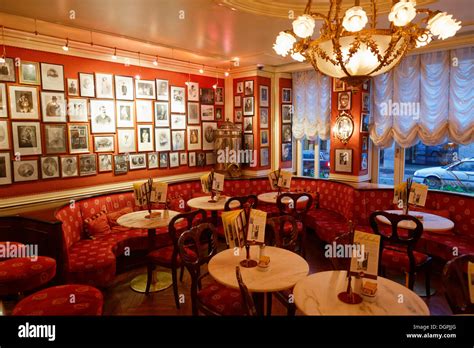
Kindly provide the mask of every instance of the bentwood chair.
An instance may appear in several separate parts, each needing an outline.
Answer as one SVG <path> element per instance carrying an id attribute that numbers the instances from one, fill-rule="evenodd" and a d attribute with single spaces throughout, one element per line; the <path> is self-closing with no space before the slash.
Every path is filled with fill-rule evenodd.
<path id="1" fill-rule="evenodd" d="M 240 268 L 239 266 L 236 266 L 236 275 L 240 290 L 242 296 L 242 300 L 244 307 L 245 310 L 248 316 L 256 316 L 257 314 L 256 308 L 254 304 L 253 299 L 249 292 L 247 287 L 243 281 L 241 273 Z"/>
<path id="2" fill-rule="evenodd" d="M 375 233 L 381 236 L 380 249 L 379 257 L 381 261 L 379 264 L 379 273 L 384 275 L 386 269 L 392 269 L 404 271 L 408 276 L 407 283 L 407 287 L 412 290 L 414 286 L 416 273 L 420 270 L 424 268 L 425 276 L 426 296 L 430 296 L 430 279 L 432 258 L 428 255 L 413 250 L 414 249 L 423 232 L 423 225 L 418 219 L 410 215 L 403 215 L 393 214 L 381 211 L 375 211 L 370 215 L 369 219 L 371 227 Z M 415 229 L 405 229 L 398 226 L 401 221 L 407 221 L 415 224 Z M 379 217 L 386 218 L 390 223 L 391 226 L 385 225 L 383 229 L 379 227 L 382 222 L 377 219 Z"/>
<path id="3" fill-rule="evenodd" d="M 474 263 L 474 254 L 467 254 L 455 258 L 447 262 L 443 270 L 442 278 L 446 293 L 445 294 L 451 309 L 454 314 L 474 314 L 474 304 L 471 302 L 469 288 L 474 284 L 468 285 L 468 262 Z M 471 276 L 471 282 L 474 282 L 474 273 Z"/>
<path id="4" fill-rule="evenodd" d="M 180 278 L 182 282 L 184 267 L 179 256 L 178 247 L 178 241 L 180 234 L 201 222 L 205 221 L 206 217 L 206 212 L 201 209 L 193 211 L 179 214 L 172 218 L 168 226 L 168 231 L 172 244 L 149 252 L 146 257 L 147 263 L 147 271 L 148 273 L 145 293 L 148 295 L 151 283 L 153 271 L 156 265 L 171 269 L 173 285 L 173 289 L 176 307 L 179 309 L 179 299 L 177 279 L 177 271 L 178 267 L 181 267 L 181 274 Z"/>
<path id="5" fill-rule="evenodd" d="M 334 270 L 342 270 L 347 271 L 349 268 L 351 260 L 351 255 L 344 254 L 344 256 L 337 255 L 335 250 L 333 250 L 332 256 L 328 258 L 331 262 Z M 353 245 L 354 231 L 354 225 L 351 219 L 348 223 L 348 232 L 340 235 L 334 239 L 335 245 L 340 246 Z"/>
<path id="6" fill-rule="evenodd" d="M 313 202 L 313 198 L 310 194 L 306 193 L 284 193 L 279 195 L 277 199 L 277 207 L 281 215 L 290 215 L 296 219 L 297 223 L 299 238 L 299 250 L 304 259 L 306 255 L 305 249 L 306 237 L 306 219 L 308 211 L 311 209 Z"/>
<path id="7" fill-rule="evenodd" d="M 258 204 L 258 199 L 256 195 L 248 195 L 246 196 L 236 196 L 229 198 L 226 202 L 224 206 L 224 211 L 228 211 L 240 209 L 244 209 L 248 218 L 250 209 L 256 209 Z M 224 238 L 225 236 L 223 226 L 219 224 L 218 231 L 218 236 Z"/>
<path id="8" fill-rule="evenodd" d="M 228 315 L 240 316 L 246 314 L 240 291 L 228 288 L 217 283 L 213 283 L 204 287 L 202 285 L 202 281 L 209 273 L 201 274 L 201 268 L 209 263 L 210 259 L 217 254 L 217 233 L 215 227 L 209 223 L 203 223 L 183 233 L 180 237 L 178 243 L 179 252 L 181 259 L 191 276 L 191 292 L 192 314 L 197 316 L 200 312 L 206 315 L 213 315 L 217 316 Z"/>

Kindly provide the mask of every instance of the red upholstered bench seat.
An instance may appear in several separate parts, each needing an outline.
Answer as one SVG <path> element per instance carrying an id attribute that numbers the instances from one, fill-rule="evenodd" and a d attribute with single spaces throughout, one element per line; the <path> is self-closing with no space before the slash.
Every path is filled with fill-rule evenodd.
<path id="1" fill-rule="evenodd" d="M 441 258 L 444 260 L 450 260 L 456 256 L 474 253 L 474 237 L 456 234 L 436 234 L 428 232 L 424 232 L 420 240 L 417 245 L 416 249 L 425 253 L 431 255 Z"/>
<path id="2" fill-rule="evenodd" d="M 319 208 L 318 209 L 310 210 L 308 213 L 306 221 L 306 225 L 314 230 L 319 238 L 325 242 L 330 243 L 336 238 L 340 235 L 348 232 L 348 222 L 346 218 L 340 214 L 336 212 L 327 209 Z"/>

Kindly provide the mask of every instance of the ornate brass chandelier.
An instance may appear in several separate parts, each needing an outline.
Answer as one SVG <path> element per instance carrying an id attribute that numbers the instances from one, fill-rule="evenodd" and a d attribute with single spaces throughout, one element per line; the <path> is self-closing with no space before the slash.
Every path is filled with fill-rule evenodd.
<path id="1" fill-rule="evenodd" d="M 433 36 L 444 39 L 454 36 L 461 27 L 460 23 L 445 12 L 415 8 L 416 0 L 406 0 L 394 1 L 387 19 L 391 22 L 389 28 L 383 29 L 377 28 L 377 0 L 371 0 L 371 7 L 369 17 L 361 6 L 359 0 L 355 0 L 355 6 L 348 9 L 342 17 L 341 12 L 342 0 L 330 0 L 330 7 L 327 15 L 311 11 L 312 0 L 308 0 L 304 13 L 295 19 L 292 24 L 293 29 L 280 32 L 273 47 L 277 54 L 284 56 L 290 55 L 296 61 L 309 61 L 315 69 L 326 75 L 340 79 L 350 85 L 358 85 L 369 78 L 386 72 L 396 66 L 407 52 L 417 47 L 424 46 L 431 42 Z M 317 18 L 323 21 L 318 39 L 312 39 Z M 417 24 L 413 22 L 418 13 L 423 17 Z"/>

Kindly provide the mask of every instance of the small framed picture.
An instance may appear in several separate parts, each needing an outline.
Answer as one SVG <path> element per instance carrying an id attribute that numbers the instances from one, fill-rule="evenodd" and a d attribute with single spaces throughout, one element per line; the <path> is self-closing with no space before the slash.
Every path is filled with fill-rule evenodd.
<path id="1" fill-rule="evenodd" d="M 269 131 L 267 130 L 261 130 L 260 133 L 260 145 L 263 147 L 268 147 L 269 145 Z"/>
<path id="2" fill-rule="evenodd" d="M 175 114 L 171 114 L 171 129 L 174 130 L 181 130 L 186 128 L 186 116 L 184 115 Z"/>
<path id="3" fill-rule="evenodd" d="M 249 96 L 254 94 L 254 81 L 252 80 L 248 80 L 250 81 L 245 81 L 244 86 L 244 91 L 245 91 L 244 95 Z"/>
<path id="4" fill-rule="evenodd" d="M 94 74 L 90 73 L 79 73 L 79 84 L 80 96 L 83 97 L 95 97 L 95 89 Z"/>
<path id="5" fill-rule="evenodd" d="M 185 131 L 183 130 L 179 130 L 181 131 L 173 131 L 171 132 L 172 138 L 172 150 L 175 151 L 184 151 L 185 149 Z"/>
<path id="6" fill-rule="evenodd" d="M 0 120 L 0 150 L 8 150 L 10 149 L 9 132 L 8 122 L 5 120 Z"/>
<path id="7" fill-rule="evenodd" d="M 111 135 L 107 136 L 94 136 L 94 151 L 98 153 L 109 152 L 115 152 L 115 136 Z"/>
<path id="8" fill-rule="evenodd" d="M 129 128 L 133 128 L 135 124 L 135 107 L 134 102 L 126 101 L 118 101 L 116 102 L 117 114 L 117 127 Z"/>
<path id="9" fill-rule="evenodd" d="M 281 139 L 282 143 L 292 142 L 292 133 L 291 124 L 283 124 L 282 127 L 282 132 Z"/>
<path id="10" fill-rule="evenodd" d="M 196 165 L 196 152 L 189 152 L 188 155 L 188 166 L 191 167 L 195 167 Z"/>
<path id="11" fill-rule="evenodd" d="M 146 154 L 132 154 L 130 155 L 129 156 L 129 169 L 131 170 L 142 169 L 147 169 Z"/>
<path id="12" fill-rule="evenodd" d="M 15 154 L 18 152 L 21 156 L 36 155 L 42 154 L 42 141 L 40 127 L 40 122 L 12 122 L 12 127 L 14 150 Z"/>
<path id="13" fill-rule="evenodd" d="M 40 85 L 40 70 L 39 63 L 35 62 L 25 61 L 21 61 L 19 76 L 19 80 L 21 84 Z"/>
<path id="14" fill-rule="evenodd" d="M 198 152 L 196 156 L 196 165 L 199 167 L 204 167 L 206 164 L 206 156 L 205 152 Z"/>
<path id="15" fill-rule="evenodd" d="M 79 168 L 80 176 L 85 176 L 96 175 L 97 173 L 97 162 L 96 155 L 94 154 L 88 154 L 86 155 L 80 155 L 79 158 Z"/>
<path id="16" fill-rule="evenodd" d="M 363 136 L 362 139 L 362 151 L 368 151 L 368 136 Z"/>
<path id="17" fill-rule="evenodd" d="M 214 89 L 212 88 L 201 88 L 200 91 L 200 100 L 201 104 L 210 105 L 214 105 L 215 95 Z"/>
<path id="18" fill-rule="evenodd" d="M 45 146 L 46 154 L 59 154 L 67 152 L 67 130 L 65 124 L 44 124 L 44 134 Z"/>
<path id="19" fill-rule="evenodd" d="M 64 93 L 52 92 L 41 92 L 42 118 L 43 122 L 67 122 L 66 115 L 66 101 Z"/>
<path id="20" fill-rule="evenodd" d="M 177 152 L 170 152 L 169 156 L 170 168 L 180 167 L 179 166 L 179 153 Z"/>
<path id="21" fill-rule="evenodd" d="M 118 175 L 127 174 L 128 172 L 128 155 L 122 155 L 114 155 L 114 175 Z"/>
<path id="22" fill-rule="evenodd" d="M 361 170 L 367 170 L 368 168 L 368 153 L 362 153 L 361 158 Z"/>
<path id="23" fill-rule="evenodd" d="M 350 110 L 351 108 L 351 91 L 347 91 L 343 92 L 340 92 L 337 94 L 338 98 L 338 110 L 342 111 L 343 110 Z"/>
<path id="24" fill-rule="evenodd" d="M 168 102 L 155 102 L 155 127 L 169 127 L 170 125 L 169 110 L 169 106 Z"/>
<path id="25" fill-rule="evenodd" d="M 368 80 L 362 83 L 362 90 L 366 92 L 368 92 L 369 91 L 370 81 Z"/>
<path id="26" fill-rule="evenodd" d="M 11 164 L 10 153 L 6 152 L 4 153 L 0 153 L 0 185 L 7 185 L 12 183 L 11 168 Z"/>
<path id="27" fill-rule="evenodd" d="M 187 131 L 187 149 L 190 150 L 201 150 L 202 146 L 201 141 L 201 126 L 188 126 Z"/>
<path id="28" fill-rule="evenodd" d="M 352 149 L 335 149 L 335 171 L 338 172 L 352 173 Z"/>
<path id="29" fill-rule="evenodd" d="M 282 147 L 281 160 L 284 162 L 288 161 L 292 161 L 292 143 L 285 143 L 281 145 L 283 146 Z"/>
<path id="30" fill-rule="evenodd" d="M 154 137 L 153 130 L 153 126 L 151 125 L 139 125 L 137 126 L 138 136 L 138 151 L 140 152 L 144 152 L 153 151 L 154 149 L 154 145 L 153 141 Z"/>
<path id="31" fill-rule="evenodd" d="M 152 101 L 144 100 L 137 100 L 135 101 L 136 105 L 136 110 L 137 122 L 140 123 L 140 122 L 149 123 L 153 122 L 153 103 Z"/>
<path id="32" fill-rule="evenodd" d="M 102 154 L 98 155 L 98 172 L 108 172 L 112 171 L 112 162 L 113 158 L 111 157 L 114 155 L 110 154 Z"/>
<path id="33" fill-rule="evenodd" d="M 235 109 L 235 123 L 241 123 L 243 122 L 243 118 L 242 109 Z"/>
<path id="34" fill-rule="evenodd" d="M 203 150 L 214 150 L 215 135 L 215 131 L 217 128 L 217 123 L 213 122 L 204 122 L 202 123 L 203 141 Z"/>
<path id="35" fill-rule="evenodd" d="M 244 128 L 244 133 L 252 133 L 253 131 L 253 117 L 244 117 L 244 123 L 243 130 Z"/>
<path id="36" fill-rule="evenodd" d="M 118 100 L 134 101 L 134 83 L 133 78 L 129 76 L 124 76 L 116 75 L 114 76 L 115 82 L 115 98 Z"/>
<path id="37" fill-rule="evenodd" d="M 90 100 L 91 116 L 91 125 L 92 133 L 115 133 L 116 129 L 115 116 L 115 105 L 114 101 L 108 100 L 97 100 L 93 99 L 95 100 Z"/>
<path id="38" fill-rule="evenodd" d="M 218 105 L 224 105 L 224 88 L 222 87 L 216 87 L 215 92 L 215 104 Z"/>
<path id="39" fill-rule="evenodd" d="M 9 86 L 10 113 L 12 119 L 39 119 L 39 113 L 38 92 L 37 87 Z M 5 101 L 6 103 L 6 96 Z"/>
<path id="40" fill-rule="evenodd" d="M 118 152 L 121 153 L 132 153 L 136 151 L 135 130 L 136 129 L 119 129 L 117 130 Z"/>
<path id="41" fill-rule="evenodd" d="M 268 107 L 269 105 L 269 87 L 267 86 L 260 86 L 260 100 L 259 102 L 261 107 Z"/>
<path id="42" fill-rule="evenodd" d="M 59 158 L 56 156 L 52 156 L 48 157 L 41 157 L 41 178 L 44 179 L 49 179 L 56 178 L 60 177 L 60 173 Z"/>
<path id="43" fill-rule="evenodd" d="M 333 92 L 340 92 L 345 90 L 345 84 L 342 80 L 335 78 L 332 79 L 333 85 Z"/>
<path id="44" fill-rule="evenodd" d="M 5 58 L 5 62 L 4 63 L 0 63 L 0 81 L 5 82 L 16 82 L 16 76 L 15 71 L 14 60 L 11 58 Z"/>
<path id="45" fill-rule="evenodd" d="M 236 91 L 238 92 L 235 92 L 240 94 L 244 92 L 244 83 L 242 82 L 237 82 L 236 87 Z"/>
<path id="46" fill-rule="evenodd" d="M 199 103 L 193 102 L 188 102 L 188 119 L 187 123 L 190 124 L 200 124 L 200 120 Z"/>
<path id="47" fill-rule="evenodd" d="M 152 152 L 147 154 L 148 164 L 148 169 L 155 169 L 159 167 L 158 157 L 158 153 L 156 152 Z"/>
<path id="48" fill-rule="evenodd" d="M 215 117 L 216 121 L 223 121 L 224 119 L 224 112 L 222 107 L 216 107 L 215 110 Z"/>
<path id="49" fill-rule="evenodd" d="M 244 103 L 243 110 L 243 115 L 246 116 L 253 116 L 254 114 L 254 97 L 244 97 L 243 100 L 243 105 Z"/>
<path id="50" fill-rule="evenodd" d="M 159 153 L 159 168 L 166 169 L 164 168 L 168 168 L 168 153 L 166 152 L 161 152 L 163 153 Z"/>
<path id="51" fill-rule="evenodd" d="M 267 148 L 263 148 L 261 149 L 260 150 L 260 166 L 268 166 L 269 164 L 269 149 Z"/>
<path id="52" fill-rule="evenodd" d="M 181 152 L 180 155 L 180 165 L 187 165 L 187 156 L 186 152 Z"/>
<path id="53" fill-rule="evenodd" d="M 290 88 L 282 88 L 282 103 L 291 103 L 292 101 L 292 89 Z"/>
<path id="54" fill-rule="evenodd" d="M 185 89 L 185 88 L 181 87 L 171 86 L 170 93 L 171 91 L 171 112 L 174 113 L 185 113 L 186 111 Z"/>
<path id="55" fill-rule="evenodd" d="M 38 160 L 21 160 L 19 161 L 14 161 L 13 163 L 14 181 L 17 182 L 31 181 L 38 180 L 39 177 L 38 172 Z"/>
<path id="56" fill-rule="evenodd" d="M 88 100 L 84 98 L 76 98 L 72 99 L 68 99 L 68 105 L 67 109 L 70 123 L 71 122 L 88 122 Z"/>
<path id="57" fill-rule="evenodd" d="M 67 81 L 67 92 L 68 96 L 79 96 L 79 84 L 78 79 L 72 78 L 68 78 Z"/>
<path id="58" fill-rule="evenodd" d="M 282 123 L 290 123 L 292 122 L 293 106 L 291 105 L 282 105 Z"/>
<path id="59" fill-rule="evenodd" d="M 204 121 L 213 121 L 214 119 L 214 106 L 212 105 L 201 105 L 201 120 Z"/>
<path id="60" fill-rule="evenodd" d="M 188 101 L 199 101 L 199 84 L 196 82 L 187 82 L 187 89 L 188 97 Z"/>
<path id="61" fill-rule="evenodd" d="M 64 84 L 64 69 L 63 65 L 45 63 L 41 63 L 41 82 L 42 90 L 58 91 L 63 92 L 65 91 Z"/>
<path id="62" fill-rule="evenodd" d="M 156 150 L 160 152 L 167 151 L 171 151 L 171 138 L 170 129 L 168 128 L 156 128 L 155 131 L 155 146 Z"/>
<path id="63" fill-rule="evenodd" d="M 90 153 L 89 140 L 89 126 L 86 124 L 68 124 L 69 142 L 69 151 L 71 154 Z"/>
<path id="64" fill-rule="evenodd" d="M 268 108 L 260 108 L 260 128 L 268 128 Z"/>
<path id="65" fill-rule="evenodd" d="M 7 109 L 7 105 L 6 84 L 4 83 L 0 83 L 0 118 L 7 118 L 8 114 Z"/>
<path id="66" fill-rule="evenodd" d="M 365 112 L 370 112 L 370 94 L 368 93 L 362 93 L 362 111 Z"/>
<path id="67" fill-rule="evenodd" d="M 79 175 L 77 156 L 65 156 L 61 157 L 61 173 L 62 173 L 61 177 L 64 178 L 71 177 L 75 177 Z"/>
<path id="68" fill-rule="evenodd" d="M 235 97 L 234 95 L 234 107 L 241 107 L 241 103 L 242 97 L 240 95 L 236 95 Z"/>
<path id="69" fill-rule="evenodd" d="M 365 133 L 369 132 L 369 126 L 370 118 L 370 114 L 366 113 L 361 113 L 361 117 L 360 132 Z"/>
<path id="70" fill-rule="evenodd" d="M 162 101 L 169 101 L 169 84 L 168 80 L 156 79 L 157 96 L 157 100 Z"/>
<path id="71" fill-rule="evenodd" d="M 135 83 L 135 88 L 136 98 L 139 99 L 155 99 L 156 93 L 156 86 L 155 81 L 149 80 L 137 80 L 136 78 Z"/>
<path id="72" fill-rule="evenodd" d="M 245 134 L 244 137 L 244 149 L 249 150 L 253 150 L 254 148 L 254 138 L 253 134 Z"/>

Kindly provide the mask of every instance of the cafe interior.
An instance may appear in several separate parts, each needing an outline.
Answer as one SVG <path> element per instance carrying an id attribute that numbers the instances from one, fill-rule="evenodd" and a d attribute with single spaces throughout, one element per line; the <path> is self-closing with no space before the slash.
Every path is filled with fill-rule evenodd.
<path id="1" fill-rule="evenodd" d="M 156 0 L 21 0 L 2 0 L 0 6 L 0 316 L 446 316 L 474 313 L 474 14 L 471 0 Z"/>

